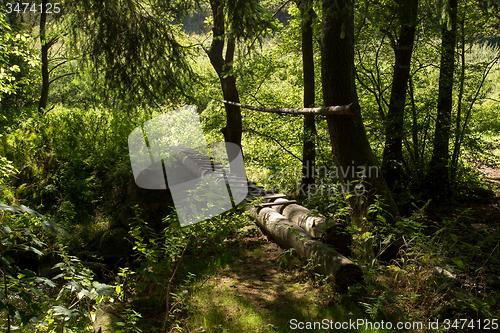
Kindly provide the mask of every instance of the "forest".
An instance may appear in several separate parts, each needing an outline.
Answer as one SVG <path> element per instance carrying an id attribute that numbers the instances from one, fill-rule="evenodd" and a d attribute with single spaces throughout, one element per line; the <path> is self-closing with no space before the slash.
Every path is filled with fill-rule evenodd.
<path id="1" fill-rule="evenodd" d="M 0 328 L 5 332 L 337 332 L 480 332 L 500 330 L 500 3 L 496 0 L 76 0 L 20 2 L 0 0 Z"/>

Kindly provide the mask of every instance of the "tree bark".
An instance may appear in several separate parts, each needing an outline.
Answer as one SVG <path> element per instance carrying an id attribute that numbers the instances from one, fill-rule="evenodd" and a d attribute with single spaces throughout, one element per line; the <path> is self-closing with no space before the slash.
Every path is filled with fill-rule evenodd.
<path id="1" fill-rule="evenodd" d="M 322 43 L 322 63 L 322 81 L 324 105 L 344 105 L 358 101 L 355 83 L 354 48 L 354 27 L 353 4 L 352 0 L 323 0 Z M 397 217 L 399 213 L 383 176 L 378 170 L 378 164 L 370 147 L 360 111 L 351 116 L 327 116 L 328 126 L 335 163 L 344 193 L 353 190 L 353 181 L 357 181 L 363 177 L 355 172 L 376 169 L 375 173 L 365 171 L 364 184 L 368 198 L 368 203 L 373 202 L 375 194 L 381 195 L 386 212 L 390 214 L 389 221 Z M 355 223 L 360 222 L 366 212 L 366 206 L 362 203 L 359 197 L 353 196 L 348 201 L 351 208 L 351 216 Z"/>
<path id="2" fill-rule="evenodd" d="M 38 107 L 38 111 L 41 115 L 45 111 L 47 104 L 49 88 L 50 83 L 49 82 L 48 59 L 48 51 L 51 46 L 51 44 L 46 41 L 46 34 L 45 30 L 46 26 L 46 20 L 47 16 L 46 11 L 47 0 L 42 0 L 42 9 L 40 19 L 40 32 L 41 53 L 42 73 L 42 85 L 41 94 Z"/>
<path id="3" fill-rule="evenodd" d="M 224 5 L 222 1 L 218 0 L 210 0 L 210 3 L 214 22 L 212 43 L 208 53 L 211 63 L 219 78 L 223 94 L 225 100 L 239 103 L 239 97 L 236 85 L 236 77 L 231 74 L 234 57 L 235 47 L 235 38 L 229 38 L 226 47 L 225 57 L 223 56 L 226 34 L 225 24 Z M 242 120 L 240 106 L 229 104 L 225 104 L 226 114 L 226 126 L 221 130 L 224 136 L 226 142 L 231 142 L 237 144 L 241 149 L 242 125 Z M 228 156 L 231 160 L 236 156 Z"/>
<path id="4" fill-rule="evenodd" d="M 313 41 L 313 18 L 317 16 L 312 6 L 312 0 L 301 0 L 299 6 L 302 19 L 302 25 L 301 30 L 302 38 L 302 48 L 304 89 L 303 93 L 304 105 L 305 108 L 314 107 L 315 101 L 315 77 L 314 64 Z M 301 190 L 299 193 L 304 193 L 310 185 L 315 184 L 315 176 L 313 171 L 315 168 L 315 146 L 316 136 L 315 115 L 305 115 L 304 119 L 302 171 Z"/>
<path id="5" fill-rule="evenodd" d="M 466 61 L 465 58 L 465 15 L 463 15 L 460 24 L 460 47 L 461 45 L 460 54 L 461 66 L 460 66 L 459 89 L 458 96 L 456 117 L 455 126 L 455 138 L 453 148 L 453 154 L 451 160 L 451 170 L 450 175 L 451 183 L 456 187 L 456 179 L 458 168 L 458 161 L 460 150 L 461 130 L 460 132 L 461 124 L 462 110 L 464 90 Z"/>
<path id="6" fill-rule="evenodd" d="M 388 112 L 386 118 L 386 140 L 383 155 L 382 172 L 390 189 L 395 187 L 399 188 L 398 183 L 401 176 L 401 164 L 403 161 L 402 144 L 403 136 L 404 114 L 407 86 L 410 73 L 410 69 L 413 46 L 417 20 L 418 0 L 398 0 L 400 24 L 399 38 L 396 45 L 394 45 L 395 61 L 390 102 Z"/>
<path id="7" fill-rule="evenodd" d="M 455 64 L 454 60 L 457 26 L 457 0 L 448 0 L 449 16 L 448 22 L 443 22 L 442 27 L 442 40 L 438 100 L 437 113 L 434 140 L 433 141 L 434 147 L 428 177 L 428 182 L 431 187 L 430 192 L 434 198 L 438 198 L 443 196 L 447 192 L 449 183 L 449 170 L 448 166 L 449 158 L 449 146 L 452 105 L 452 101 L 454 74 Z"/>
<path id="8" fill-rule="evenodd" d="M 294 248 L 300 257 L 312 260 L 316 271 L 324 275 L 331 275 L 339 287 L 345 289 L 351 284 L 362 281 L 363 274 L 360 268 L 351 261 L 327 245 L 320 242 L 316 241 L 301 228 L 290 222 L 282 215 L 270 208 L 261 208 L 254 206 L 250 210 L 250 215 L 262 229 L 266 232 L 282 246 L 285 248 Z"/>

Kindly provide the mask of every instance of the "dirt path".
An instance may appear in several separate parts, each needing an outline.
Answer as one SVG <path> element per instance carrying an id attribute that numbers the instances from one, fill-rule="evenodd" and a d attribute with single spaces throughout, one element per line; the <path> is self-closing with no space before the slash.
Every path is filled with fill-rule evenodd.
<path id="1" fill-rule="evenodd" d="M 498 189 L 500 189 L 500 168 L 495 168 L 484 166 L 480 167 L 478 170 L 485 174 L 487 179 L 492 185 Z"/>
<path id="2" fill-rule="evenodd" d="M 234 252 L 234 260 L 202 282 L 189 302 L 193 310 L 195 318 L 191 317 L 185 324 L 189 332 L 204 332 L 204 330 L 198 330 L 198 326 L 209 326 L 213 332 L 288 332 L 289 321 L 293 318 L 300 320 L 311 320 L 311 318 L 320 318 L 336 319 L 342 316 L 341 311 L 328 305 L 335 293 L 312 284 L 307 278 L 311 272 L 303 269 L 304 264 L 295 256 L 289 256 L 275 243 L 269 240 L 255 225 L 245 227 L 246 233 L 226 241 L 229 249 Z"/>

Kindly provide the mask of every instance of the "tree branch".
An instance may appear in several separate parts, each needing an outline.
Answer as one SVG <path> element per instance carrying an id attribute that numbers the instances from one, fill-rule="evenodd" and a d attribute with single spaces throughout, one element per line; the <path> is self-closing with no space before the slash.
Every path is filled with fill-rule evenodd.
<path id="1" fill-rule="evenodd" d="M 77 73 L 66 73 L 68 74 L 59 75 L 61 76 L 56 77 L 49 81 L 49 85 L 53 82 L 57 80 L 58 79 L 63 78 L 63 77 L 76 74 Z"/>
<path id="2" fill-rule="evenodd" d="M 66 61 L 63 61 L 60 63 L 56 65 L 51 69 L 49 70 L 49 74 L 58 67 L 66 63 L 67 61 L 68 63 L 68 60 L 64 60 Z"/>
<path id="3" fill-rule="evenodd" d="M 262 133 L 259 132 L 250 128 L 247 129 L 247 130 L 258 135 L 265 137 L 269 139 L 270 139 L 276 143 L 288 153 L 295 158 L 302 162 L 303 162 L 303 160 L 290 151 L 283 145 L 282 145 L 280 141 L 273 137 L 269 135 Z"/>
<path id="4" fill-rule="evenodd" d="M 273 113 L 282 113 L 296 115 L 302 114 L 303 115 L 311 114 L 316 115 L 352 115 L 356 113 L 360 113 L 360 107 L 359 103 L 355 102 L 347 105 L 339 106 L 331 106 L 319 108 L 271 108 L 251 106 L 239 103 L 223 100 L 218 99 L 210 97 L 212 99 L 226 104 L 235 105 L 247 109 L 257 111 Z"/>

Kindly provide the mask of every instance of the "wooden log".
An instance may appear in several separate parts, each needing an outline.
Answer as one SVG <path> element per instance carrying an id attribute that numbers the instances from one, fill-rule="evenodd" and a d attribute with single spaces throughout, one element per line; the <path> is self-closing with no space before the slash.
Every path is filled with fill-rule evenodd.
<path id="1" fill-rule="evenodd" d="M 286 195 L 282 194 L 269 194 L 271 195 L 267 195 L 263 196 L 264 199 L 268 199 L 272 201 L 273 200 L 280 198 L 286 198 Z"/>
<path id="2" fill-rule="evenodd" d="M 243 104 L 230 101 L 211 98 L 217 101 L 227 104 L 234 105 L 247 109 L 257 111 L 273 113 L 282 113 L 296 115 L 305 115 L 309 114 L 316 115 L 352 115 L 356 113 L 359 114 L 360 112 L 360 107 L 359 103 L 355 102 L 347 105 L 337 106 L 332 106 L 317 108 L 271 108 L 251 106 Z"/>
<path id="3" fill-rule="evenodd" d="M 280 206 L 284 206 L 296 203 L 296 200 L 287 200 L 283 201 L 280 201 Z M 262 203 L 256 204 L 260 207 L 270 207 L 275 206 L 277 205 L 273 202 L 269 202 L 271 203 Z"/>
<path id="4" fill-rule="evenodd" d="M 291 222 L 302 228 L 313 237 L 318 238 L 323 237 L 328 227 L 327 224 L 327 218 L 321 215 L 315 215 L 308 209 L 304 207 L 297 204 L 285 204 L 288 200 L 278 198 L 273 202 L 274 204 L 272 207 L 279 213 L 283 215 Z"/>
<path id="5" fill-rule="evenodd" d="M 322 241 L 332 246 L 337 251 L 344 255 L 351 256 L 352 235 L 347 232 L 345 225 L 331 220 L 320 214 L 316 215 L 306 208 L 296 204 L 284 204 L 287 200 L 280 199 L 276 199 L 272 208 L 284 216 L 291 222 L 301 227 L 314 238 L 321 238 Z"/>
<path id="6" fill-rule="evenodd" d="M 345 289 L 350 285 L 357 282 L 361 282 L 363 278 L 363 274 L 361 269 L 351 261 L 326 244 L 320 242 L 313 239 L 305 230 L 290 222 L 282 215 L 270 208 L 260 208 L 253 205 L 250 209 L 250 216 L 254 219 L 257 224 L 284 248 L 294 248 L 300 257 L 307 259 L 312 259 L 316 271 L 324 275 L 333 277 L 336 283 L 340 288 Z"/>

